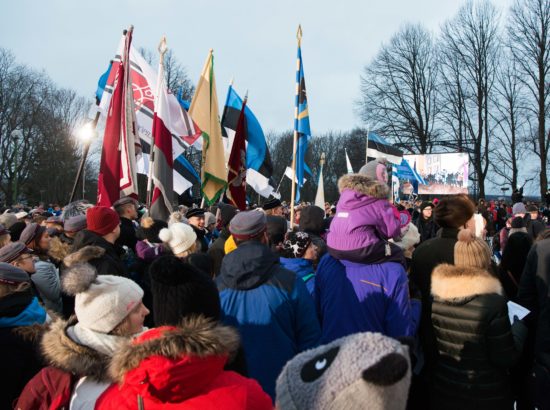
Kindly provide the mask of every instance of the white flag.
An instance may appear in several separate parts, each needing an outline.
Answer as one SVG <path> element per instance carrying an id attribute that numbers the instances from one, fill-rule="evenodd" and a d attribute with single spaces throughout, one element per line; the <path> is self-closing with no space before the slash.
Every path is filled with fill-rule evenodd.
<path id="1" fill-rule="evenodd" d="M 322 209 L 326 209 L 324 208 L 325 202 L 324 188 L 323 175 L 323 168 L 321 167 L 319 175 L 319 179 L 317 191 L 315 199 L 315 205 L 321 208 Z"/>

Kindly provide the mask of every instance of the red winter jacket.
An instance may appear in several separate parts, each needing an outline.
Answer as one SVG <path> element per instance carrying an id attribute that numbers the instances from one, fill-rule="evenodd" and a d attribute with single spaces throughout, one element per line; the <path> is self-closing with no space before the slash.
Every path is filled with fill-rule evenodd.
<path id="1" fill-rule="evenodd" d="M 16 410 L 54 410 L 69 409 L 70 400 L 73 387 L 78 378 L 69 373 L 51 366 L 43 369 L 32 378 L 26 385 L 24 392 L 20 397 L 17 403 Z"/>
<path id="2" fill-rule="evenodd" d="M 111 385 L 96 402 L 96 410 L 111 410 L 138 409 L 140 401 L 144 410 L 167 409 L 182 409 L 213 410 L 228 409 L 267 410 L 273 408 L 270 397 L 263 391 L 257 382 L 230 371 L 223 370 L 229 352 L 234 351 L 238 345 L 238 336 L 232 328 L 226 327 L 199 317 L 187 321 L 182 328 L 163 327 L 150 330 L 133 341 L 129 342 L 116 353 L 111 364 L 111 376 L 119 383 Z"/>

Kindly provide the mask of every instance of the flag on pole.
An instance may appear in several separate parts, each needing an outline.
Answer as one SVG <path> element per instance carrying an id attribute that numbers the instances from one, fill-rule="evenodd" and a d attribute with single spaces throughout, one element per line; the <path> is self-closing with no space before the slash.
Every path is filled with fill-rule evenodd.
<path id="1" fill-rule="evenodd" d="M 300 189 L 304 184 L 304 173 L 307 168 L 305 161 L 305 157 L 311 133 L 310 129 L 308 105 L 307 98 L 301 49 L 301 42 L 299 38 L 297 57 L 296 86 L 297 84 L 295 103 L 295 116 L 294 129 L 298 137 L 296 157 L 296 175 L 297 179 L 296 202 L 300 201 Z M 299 36 L 301 39 L 301 29 L 299 29 Z"/>
<path id="2" fill-rule="evenodd" d="M 213 51 L 210 50 L 199 80 L 190 108 L 189 113 L 198 126 L 202 130 L 203 144 L 201 177 L 202 181 L 201 190 L 204 198 L 207 204 L 211 205 L 218 199 L 225 189 L 227 184 L 227 172 L 225 166 L 225 159 L 221 133 L 221 127 L 219 118 L 218 105 L 214 73 L 214 64 Z"/>
<path id="3" fill-rule="evenodd" d="M 246 137 L 246 166 L 247 170 L 246 181 L 248 185 L 265 198 L 269 198 L 275 192 L 275 185 L 272 180 L 273 168 L 269 151 L 264 133 L 260 124 L 256 117 L 247 103 L 245 107 Z M 243 101 L 231 85 L 229 87 L 225 105 L 222 117 L 222 133 L 226 154 L 230 154 Z"/>
<path id="4" fill-rule="evenodd" d="M 97 204 L 101 206 L 110 206 L 121 197 L 126 196 L 137 198 L 136 153 L 141 154 L 140 140 L 137 133 L 135 118 L 134 100 L 132 94 L 132 79 L 130 75 L 130 60 L 129 56 L 133 30 L 133 26 L 126 32 L 122 58 L 116 69 L 110 70 L 115 72 L 115 77 L 113 93 L 113 97 L 110 102 L 105 127 L 98 183 L 98 193 Z"/>
<path id="5" fill-rule="evenodd" d="M 385 141 L 382 137 L 373 132 L 368 132 L 367 143 L 367 157 L 376 158 L 386 158 L 390 163 L 400 165 L 403 157 L 403 152 L 393 146 L 389 143 Z"/>
<path id="6" fill-rule="evenodd" d="M 170 122 L 170 117 L 171 113 L 168 109 L 168 97 L 167 88 L 164 75 L 164 56 L 167 50 L 166 39 L 164 36 L 159 46 L 160 60 L 159 58 L 158 85 L 158 89 L 155 101 L 155 109 L 153 121 L 153 167 L 152 178 L 154 186 L 150 209 L 151 218 L 167 221 L 172 211 L 173 185 L 173 171 L 174 173 L 172 150 L 172 136 L 165 124 Z"/>
<path id="7" fill-rule="evenodd" d="M 108 68 L 105 73 L 101 75 L 98 81 L 98 86 L 96 90 L 96 105 L 100 105 L 105 88 L 106 88 L 112 65 L 112 61 L 111 61 Z"/>
<path id="8" fill-rule="evenodd" d="M 182 193 L 184 192 L 193 186 L 194 183 L 201 183 L 200 177 L 197 172 L 183 154 L 174 160 L 174 187 L 178 182 L 183 189 Z"/>
<path id="9" fill-rule="evenodd" d="M 235 207 L 242 211 L 246 209 L 246 159 L 247 149 L 245 141 L 247 132 L 245 116 L 246 100 L 246 96 L 242 106 L 236 129 L 234 138 L 228 163 L 228 188 L 226 193 L 227 197 Z"/>
<path id="10" fill-rule="evenodd" d="M 140 135 L 143 154 L 137 165 L 137 172 L 148 176 L 149 170 L 149 155 L 151 150 L 153 121 L 155 108 L 154 103 L 155 93 L 157 89 L 158 74 L 132 45 L 130 51 L 130 69 L 133 85 L 133 96 L 138 130 Z M 200 149 L 201 145 L 200 136 L 200 131 L 186 110 L 182 108 L 174 94 L 167 90 L 167 110 L 170 114 L 170 122 L 164 124 L 172 136 L 172 142 L 173 160 L 180 156 L 183 152 L 191 146 Z M 116 54 L 112 62 L 107 81 L 101 96 L 100 108 L 102 113 L 106 114 L 113 94 L 113 86 L 117 69 L 120 64 L 124 46 L 124 35 L 121 40 Z M 183 193 L 188 185 L 182 175 L 174 175 L 174 190 L 179 194 Z"/>
<path id="11" fill-rule="evenodd" d="M 320 168 L 318 185 L 314 204 L 322 209 L 326 209 L 324 208 L 325 202 L 324 188 L 323 173 L 323 168 L 325 159 L 325 155 L 323 152 L 320 163 Z"/>
<path id="12" fill-rule="evenodd" d="M 345 149 L 346 164 L 347 168 L 347 173 L 350 174 L 354 173 L 349 157 L 347 153 L 347 149 Z"/>
<path id="13" fill-rule="evenodd" d="M 287 166 L 285 170 L 284 175 L 285 176 L 291 180 L 294 179 L 294 181 L 297 185 L 298 181 L 298 180 L 291 167 Z M 304 178 L 303 182 L 305 183 L 308 180 Z"/>

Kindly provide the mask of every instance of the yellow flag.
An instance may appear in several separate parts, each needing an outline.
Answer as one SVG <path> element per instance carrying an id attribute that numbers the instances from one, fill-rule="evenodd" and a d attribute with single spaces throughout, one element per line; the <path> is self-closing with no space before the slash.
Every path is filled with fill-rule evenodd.
<path id="1" fill-rule="evenodd" d="M 203 69 L 189 110 L 189 114 L 202 132 L 203 143 L 201 177 L 202 181 L 201 190 L 206 203 L 211 206 L 220 196 L 225 190 L 227 183 L 227 171 L 225 165 L 225 157 L 222 138 L 214 73 L 213 51 L 211 49 Z"/>

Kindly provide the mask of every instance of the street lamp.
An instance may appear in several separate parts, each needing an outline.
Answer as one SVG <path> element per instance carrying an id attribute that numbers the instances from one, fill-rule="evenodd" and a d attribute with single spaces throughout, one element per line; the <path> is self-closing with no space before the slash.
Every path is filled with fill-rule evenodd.
<path id="1" fill-rule="evenodd" d="M 69 202 L 73 201 L 79 181 L 82 175 L 82 186 L 83 198 L 85 193 L 85 165 L 90 146 L 96 134 L 96 128 L 98 116 L 94 121 L 88 122 L 81 127 L 76 133 L 77 137 L 81 140 L 83 144 L 82 149 L 82 156 L 78 171 L 75 180 L 73 188 Z"/>
<path id="2" fill-rule="evenodd" d="M 16 129 L 11 132 L 11 136 L 13 140 L 14 148 L 14 165 L 13 178 L 14 176 L 13 183 L 13 190 L 12 203 L 15 205 L 17 202 L 18 192 L 17 194 L 18 187 L 17 182 L 18 178 L 17 177 L 18 157 L 19 141 L 23 139 L 23 135 L 22 130 Z"/>

